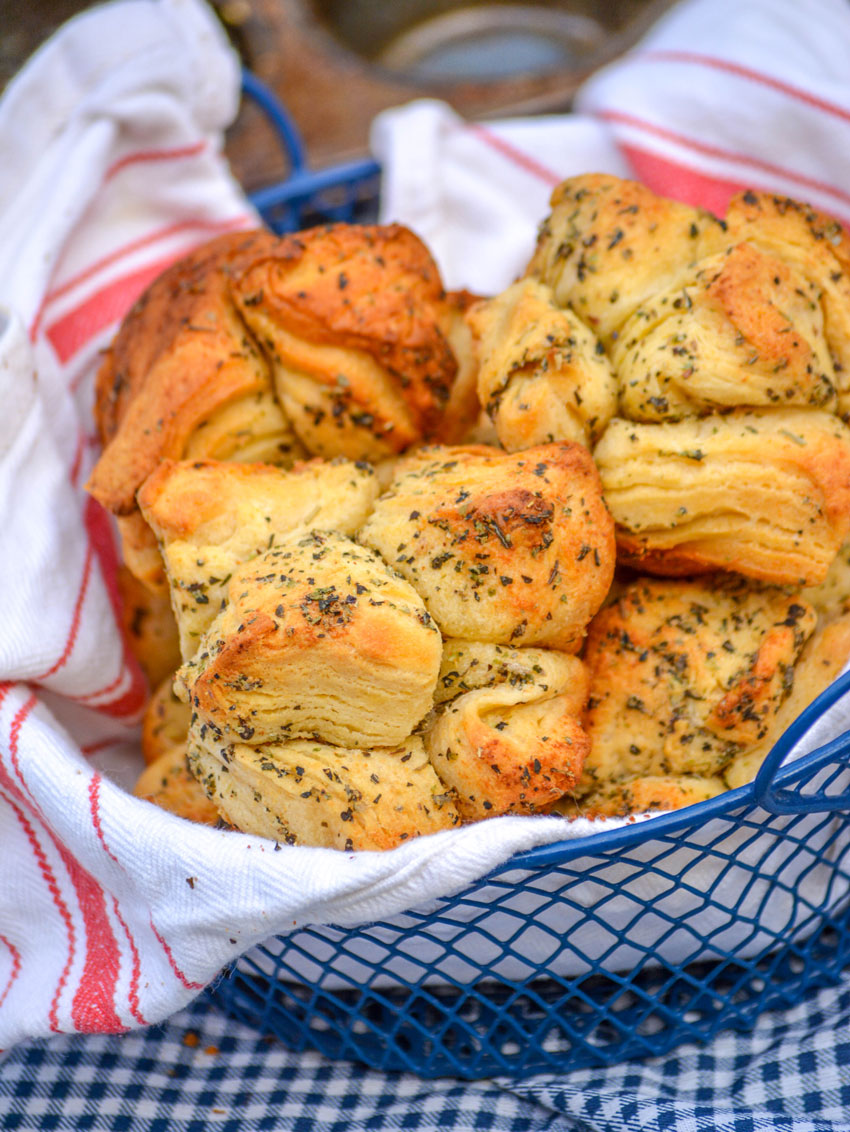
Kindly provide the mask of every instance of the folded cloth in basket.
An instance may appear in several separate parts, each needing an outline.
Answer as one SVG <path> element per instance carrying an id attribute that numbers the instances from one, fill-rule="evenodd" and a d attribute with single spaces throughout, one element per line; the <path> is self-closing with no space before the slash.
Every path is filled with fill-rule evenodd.
<path id="1" fill-rule="evenodd" d="M 502 818 L 424 838 L 383 855 L 283 847 L 259 838 L 188 824 L 129 795 L 115 782 L 133 749 L 144 686 L 116 627 L 115 552 L 110 526 L 81 488 L 92 461 L 90 401 L 98 354 L 139 292 L 165 265 L 211 235 L 257 223 L 220 156 L 221 134 L 238 106 L 238 65 L 201 0 L 123 0 L 78 17 L 34 58 L 0 100 L 0 305 L 0 390 L 0 485 L 5 591 L 0 683 L 0 1048 L 30 1036 L 62 1031 L 117 1031 L 158 1021 L 186 1003 L 226 962 L 268 935 L 311 922 L 350 924 L 381 919 L 461 888 L 519 850 L 589 832 L 589 823 L 547 818 Z M 385 212 L 418 228 L 441 258 L 451 284 L 493 290 L 521 268 L 552 185 L 563 176 L 592 168 L 637 175 L 688 200 L 718 205 L 741 183 L 791 192 L 840 217 L 849 215 L 850 86 L 845 77 L 850 15 L 841 0 L 692 0 L 674 11 L 638 50 L 589 82 L 579 101 L 579 117 L 471 126 L 431 103 L 384 117 L 375 137 L 386 172 Z M 836 715 L 824 720 L 813 744 L 842 727 Z"/>

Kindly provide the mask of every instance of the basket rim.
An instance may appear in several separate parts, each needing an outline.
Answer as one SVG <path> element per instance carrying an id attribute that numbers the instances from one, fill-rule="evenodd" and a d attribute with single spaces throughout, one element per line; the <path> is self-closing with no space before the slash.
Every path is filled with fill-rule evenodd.
<path id="1" fill-rule="evenodd" d="M 746 805 L 756 805 L 763 792 L 757 793 L 758 776 L 753 781 L 709 799 L 680 809 L 648 816 L 622 827 L 549 843 L 516 854 L 489 872 L 488 877 L 519 869 L 528 870 L 541 869 L 566 863 L 582 856 L 594 856 L 618 850 L 706 822 Z M 779 766 L 769 781 L 772 787 L 788 787 L 834 760 L 836 753 L 834 740 L 781 766 L 788 753 L 830 706 L 850 691 L 850 669 L 835 680 L 809 704 L 778 739 L 764 760 L 763 766 L 778 762 Z M 837 738 L 846 740 L 843 753 L 850 755 L 850 729 Z"/>

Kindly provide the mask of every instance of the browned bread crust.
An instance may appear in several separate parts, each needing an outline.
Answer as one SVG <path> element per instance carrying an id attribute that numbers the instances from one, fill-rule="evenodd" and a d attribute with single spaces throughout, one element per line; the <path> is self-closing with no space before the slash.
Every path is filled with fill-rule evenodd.
<path id="1" fill-rule="evenodd" d="M 586 724 L 592 747 L 584 768 L 581 793 L 597 793 L 614 783 L 648 775 L 680 775 L 717 776 L 734 757 L 764 740 L 775 731 L 777 714 L 793 683 L 795 663 L 817 623 L 813 608 L 798 594 L 729 577 L 693 582 L 640 578 L 592 621 L 584 659 L 591 677 Z"/>
<path id="2" fill-rule="evenodd" d="M 428 755 L 441 780 L 455 792 L 458 812 L 464 820 L 479 820 L 501 814 L 545 812 L 559 797 L 575 788 L 590 744 L 581 719 L 588 695 L 588 677 L 582 662 L 573 656 L 553 650 L 519 648 L 468 641 L 446 641 L 437 698 L 443 705 L 424 735 Z"/>
<path id="3" fill-rule="evenodd" d="M 820 410 L 779 409 L 748 412 L 740 409 L 728 414 L 663 423 L 637 423 L 614 419 L 594 452 L 607 503 L 616 523 L 618 558 L 624 564 L 657 574 L 681 576 L 719 570 L 734 572 L 774 584 L 807 585 L 822 582 L 850 527 L 850 429 L 837 417 Z"/>
<path id="4" fill-rule="evenodd" d="M 162 458 L 181 458 L 190 434 L 215 410 L 240 397 L 271 389 L 268 366 L 244 327 L 230 297 L 229 274 L 243 256 L 255 256 L 276 242 L 273 234 L 261 231 L 220 236 L 172 266 L 152 284 L 124 321 L 97 377 L 95 417 L 105 448 L 89 480 L 88 489 L 110 512 L 125 515 L 135 511 L 135 492 Z"/>
<path id="5" fill-rule="evenodd" d="M 279 399 L 308 451 L 319 455 L 374 459 L 400 452 L 414 443 L 441 435 L 449 404 L 456 415 L 469 413 L 470 405 L 462 390 L 470 383 L 466 379 L 451 403 L 459 365 L 449 338 L 463 351 L 462 332 L 458 318 L 470 297 L 463 293 L 447 297 L 434 261 L 420 239 L 401 225 L 371 226 L 332 225 L 282 237 L 232 276 L 233 293 L 244 319 L 272 361 Z M 468 422 L 453 420 L 447 427 L 462 431 Z"/>
<path id="6" fill-rule="evenodd" d="M 216 826 L 220 820 L 219 812 L 189 768 L 186 756 L 186 737 L 179 748 L 171 748 L 163 752 L 156 761 L 149 764 L 138 779 L 133 792 L 138 797 L 151 802 L 163 809 L 193 822 Z"/>
<path id="7" fill-rule="evenodd" d="M 400 461 L 391 489 L 380 499 L 358 538 L 375 549 L 416 588 L 445 636 L 507 644 L 542 645 L 574 652 L 579 650 L 587 624 L 604 599 L 612 579 L 614 563 L 613 523 L 603 502 L 597 473 L 588 450 L 578 444 L 560 443 L 537 446 L 515 455 L 484 447 L 425 448 Z"/>

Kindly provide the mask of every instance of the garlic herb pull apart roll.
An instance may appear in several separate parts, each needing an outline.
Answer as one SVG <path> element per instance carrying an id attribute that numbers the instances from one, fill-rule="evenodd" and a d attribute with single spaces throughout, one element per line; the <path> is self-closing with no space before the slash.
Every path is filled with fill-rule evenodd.
<path id="1" fill-rule="evenodd" d="M 153 592 L 122 563 L 117 573 L 117 581 L 122 609 L 122 622 L 128 645 L 139 663 L 151 688 L 155 688 L 181 664 L 178 630 L 168 593 Z"/>
<path id="2" fill-rule="evenodd" d="M 683 284 L 655 296 L 626 322 L 611 352 L 620 382 L 621 414 L 635 421 L 663 421 L 741 406 L 836 408 L 835 372 L 825 337 L 819 289 L 790 265 L 747 244 L 738 244 L 720 255 L 703 260 Z"/>
<path id="3" fill-rule="evenodd" d="M 273 394 L 270 367 L 246 328 L 229 292 L 229 273 L 242 256 L 253 257 L 276 240 L 267 232 L 243 232 L 220 237 L 179 261 L 155 280 L 124 321 L 97 376 L 95 418 L 104 448 L 87 486 L 92 495 L 118 518 L 127 566 L 153 588 L 165 588 L 153 538 L 136 511 L 136 491 L 161 460 L 189 455 L 254 460 L 286 464 L 304 453 Z"/>
<path id="4" fill-rule="evenodd" d="M 495 424 L 500 443 L 511 452 L 556 440 L 567 440 L 589 445 L 600 436 L 617 408 L 617 384 L 608 360 L 593 333 L 569 310 L 556 307 L 549 287 L 527 278 L 515 284 L 494 299 L 474 305 L 466 315 L 476 337 L 479 358 L 478 389 L 480 400 Z"/>
<path id="5" fill-rule="evenodd" d="M 196 723 L 190 732 L 189 759 L 192 770 L 227 821 L 242 830 L 282 842 L 346 850 L 383 850 L 393 848 L 411 838 L 454 827 L 459 820 L 451 792 L 440 783 L 425 753 L 421 739 L 414 736 L 393 748 L 355 749 L 302 739 L 251 746 L 244 743 L 222 744 Z"/>
<path id="6" fill-rule="evenodd" d="M 181 668 L 178 678 L 203 725 L 217 739 L 272 742 L 291 737 L 315 737 L 330 744 L 353 747 L 393 746 L 405 741 L 430 708 L 441 662 L 441 635 L 416 591 L 383 563 L 377 554 L 338 534 L 314 532 L 305 537 L 292 539 L 237 568 L 228 584 L 228 602 L 202 638 L 196 657 Z"/>
<path id="7" fill-rule="evenodd" d="M 174 692 L 174 672 L 155 689 L 146 706 L 142 721 L 141 747 L 146 764 L 154 762 L 164 754 L 179 749 L 185 756 L 186 740 L 192 716 L 191 706 L 179 698 Z"/>
<path id="8" fill-rule="evenodd" d="M 823 620 L 832 620 L 850 611 L 850 540 L 847 540 L 840 548 L 830 567 L 825 579 L 818 585 L 806 589 L 803 595 L 814 607 Z"/>
<path id="9" fill-rule="evenodd" d="M 551 212 L 539 230 L 536 249 L 525 274 L 550 286 L 559 307 L 570 306 L 608 347 L 628 317 L 643 303 L 659 292 L 676 287 L 698 261 L 723 250 L 728 243 L 724 223 L 707 212 L 660 197 L 640 184 L 603 173 L 570 178 L 554 189 L 551 199 Z"/>
<path id="10" fill-rule="evenodd" d="M 816 292 L 818 304 L 822 313 L 824 334 L 831 355 L 839 399 L 839 412 L 845 417 L 850 411 L 850 237 L 838 222 L 805 204 L 786 197 L 748 191 L 732 198 L 726 218 L 730 243 L 745 241 L 763 253 L 783 261 L 806 281 L 807 290 Z"/>
<path id="11" fill-rule="evenodd" d="M 616 522 L 619 560 L 660 575 L 684 575 L 716 570 L 731 571 L 768 582 L 795 586 L 822 582 L 850 526 L 850 429 L 837 417 L 819 410 L 735 411 L 723 417 L 691 418 L 674 423 L 636 424 L 616 418 L 594 451 L 608 506 Z"/>
<path id="12" fill-rule="evenodd" d="M 736 788 L 753 780 L 765 758 L 778 738 L 793 722 L 840 674 L 850 658 L 850 614 L 844 613 L 832 619 L 822 619 L 815 632 L 805 645 L 795 666 L 793 687 L 777 712 L 774 728 L 771 733 L 754 747 L 736 756 L 723 772 L 727 788 Z"/>
<path id="13" fill-rule="evenodd" d="M 375 473 L 368 464 L 339 461 L 328 463 L 316 460 L 287 471 L 269 465 L 208 462 L 163 462 L 138 493 L 141 512 L 158 538 L 180 632 L 183 660 L 193 657 L 201 637 L 224 604 L 233 569 L 294 533 L 325 529 L 351 535 L 364 523 L 380 491 Z"/>
<path id="14" fill-rule="evenodd" d="M 308 452 L 328 457 L 339 455 L 376 461 L 428 438 L 441 439 L 454 386 L 460 371 L 462 388 L 451 404 L 454 412 L 475 410 L 467 394 L 470 374 L 465 356 L 460 367 L 451 342 L 463 354 L 472 347 L 463 332 L 462 315 L 467 296 L 447 297 L 431 254 L 411 231 L 398 225 L 363 227 L 342 224 L 314 229 L 283 237 L 232 277 L 233 290 L 246 323 L 272 359 L 278 398 Z M 455 420 L 448 427 L 461 430 L 473 422 Z"/>
<path id="15" fill-rule="evenodd" d="M 546 812 L 556 800 L 576 786 L 590 744 L 580 721 L 588 695 L 588 678 L 583 664 L 576 657 L 552 650 L 514 647 L 480 642 L 446 640 L 435 699 L 442 706 L 424 734 L 426 750 L 440 779 L 455 791 L 457 808 L 464 820 L 476 820 L 505 813 Z"/>
<path id="16" fill-rule="evenodd" d="M 538 446 L 514 455 L 483 447 L 425 448 L 400 461 L 391 489 L 381 498 L 357 538 L 377 551 L 416 588 L 445 636 L 496 643 L 548 646 L 576 653 L 580 647 L 587 623 L 600 606 L 611 584 L 614 561 L 613 523 L 602 500 L 598 476 L 589 453 L 583 446 L 562 443 Z"/>
<path id="17" fill-rule="evenodd" d="M 590 697 L 586 720 L 591 742 L 579 794 L 603 793 L 613 784 L 644 776 L 691 775 L 707 778 L 719 777 L 734 757 L 777 734 L 777 715 L 794 682 L 795 665 L 817 622 L 814 610 L 800 595 L 778 588 L 760 586 L 736 577 L 699 582 L 640 579 L 592 621 L 585 657 L 590 676 Z"/>

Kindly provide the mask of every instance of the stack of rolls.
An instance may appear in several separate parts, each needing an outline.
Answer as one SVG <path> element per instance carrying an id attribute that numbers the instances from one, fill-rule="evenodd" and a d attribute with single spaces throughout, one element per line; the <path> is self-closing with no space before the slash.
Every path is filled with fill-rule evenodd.
<path id="1" fill-rule="evenodd" d="M 333 225 L 279 238 L 260 231 L 217 240 L 164 273 L 126 319 L 99 374 L 96 416 L 105 449 L 88 487 L 118 518 L 126 565 L 127 621 L 151 679 L 168 675 L 149 704 L 142 742 L 148 763 L 136 793 L 177 813 L 291 843 L 355 850 L 392 848 L 408 839 L 501 814 L 619 815 L 691 804 L 751 780 L 777 735 L 839 672 L 850 652 L 850 432 L 843 417 L 850 409 L 850 244 L 840 225 L 795 202 L 748 192 L 733 200 L 725 221 L 611 176 L 589 175 L 559 185 L 525 276 L 492 299 L 446 292 L 426 247 L 404 227 Z"/>
<path id="2" fill-rule="evenodd" d="M 839 413 L 846 411 L 850 355 L 850 240 L 837 223 L 794 202 L 749 191 L 732 200 L 726 221 L 657 196 L 638 184 L 599 175 L 566 181 L 553 195 L 553 212 L 542 228 L 528 277 L 549 288 L 556 304 L 569 307 L 594 330 L 610 359 L 616 378 L 618 407 L 593 450 L 607 501 L 616 522 L 619 561 L 654 574 L 680 576 L 723 570 L 776 584 L 813 585 L 822 582 L 850 527 L 850 431 Z"/>

